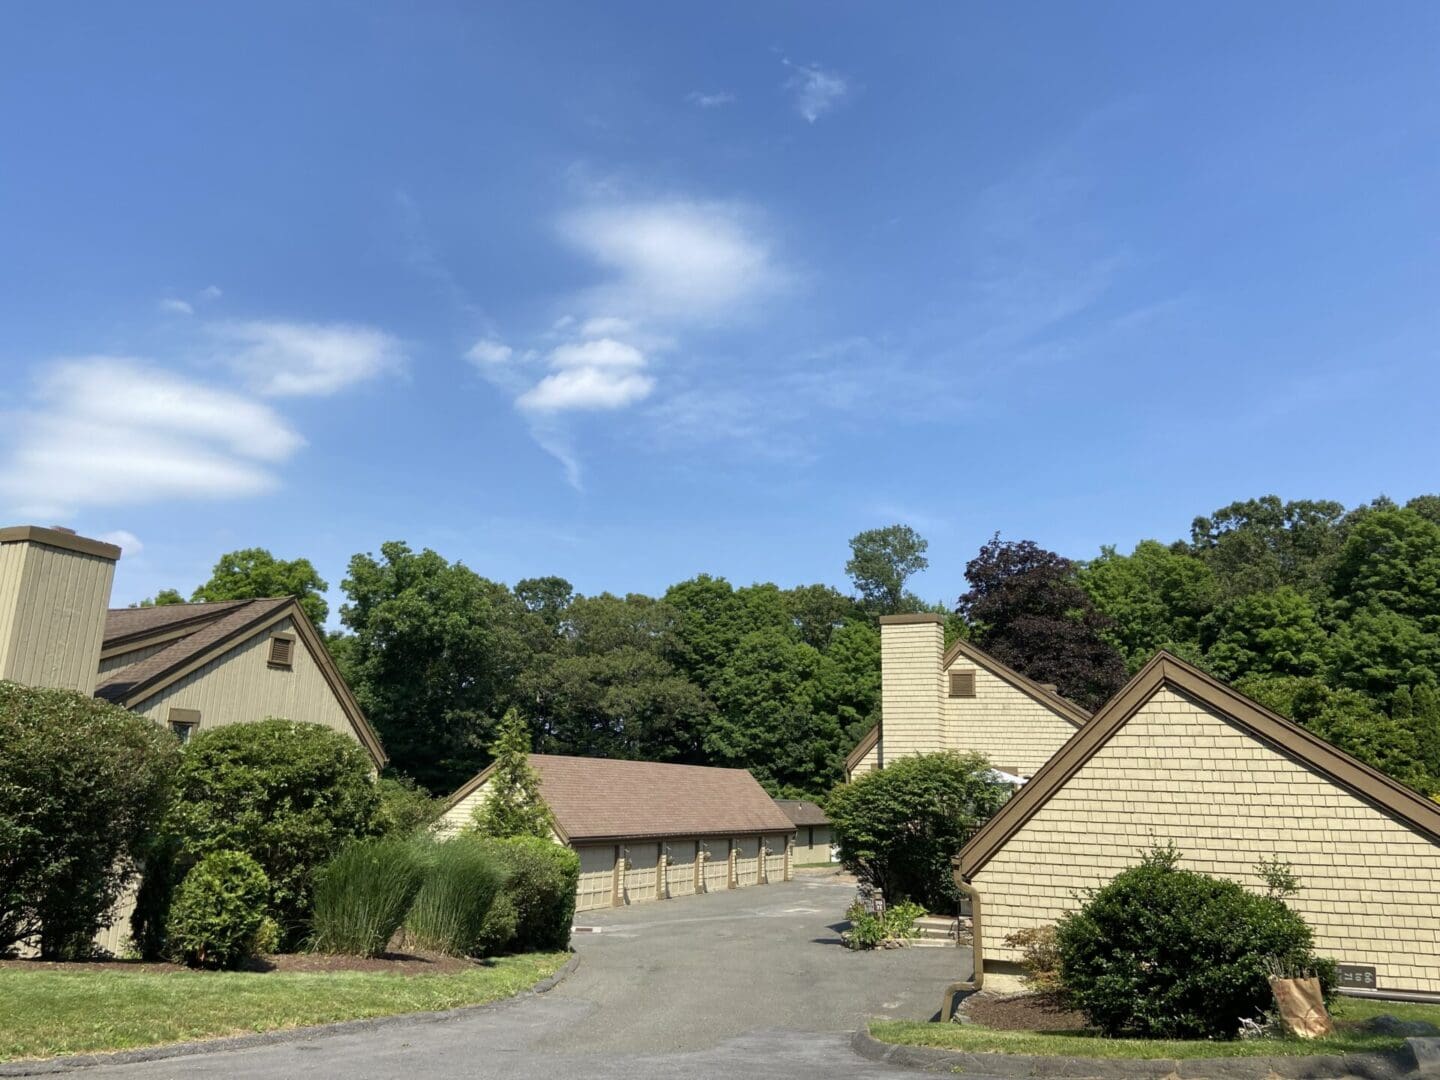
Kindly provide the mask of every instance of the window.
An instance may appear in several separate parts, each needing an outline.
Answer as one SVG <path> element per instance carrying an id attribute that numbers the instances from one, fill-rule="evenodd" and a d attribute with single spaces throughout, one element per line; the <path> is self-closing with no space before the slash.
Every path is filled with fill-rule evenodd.
<path id="1" fill-rule="evenodd" d="M 200 722 L 200 712 L 194 709 L 182 708 L 170 708 L 168 715 L 168 725 L 170 729 L 178 738 L 182 745 L 187 744 Z"/>
<path id="2" fill-rule="evenodd" d="M 976 674 L 974 669 L 951 672 L 949 684 L 949 697 L 954 698 L 972 698 L 976 696 L 975 680 Z"/>
<path id="3" fill-rule="evenodd" d="M 276 635 L 271 637 L 270 643 L 269 666 L 283 668 L 291 668 L 293 664 L 294 637 L 289 635 Z"/>

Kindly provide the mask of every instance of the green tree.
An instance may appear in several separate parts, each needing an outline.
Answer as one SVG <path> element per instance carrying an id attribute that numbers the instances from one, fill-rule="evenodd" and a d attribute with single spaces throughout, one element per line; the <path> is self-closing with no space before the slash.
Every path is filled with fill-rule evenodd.
<path id="1" fill-rule="evenodd" d="M 1060 693 L 1086 707 L 1095 708 L 1118 690 L 1125 680 L 1125 661 L 1105 636 L 1112 627 L 1077 582 L 1074 563 L 1029 541 L 1007 542 L 995 535 L 965 567 L 971 589 L 959 598 L 957 609 L 970 627 L 972 640 L 999 659 L 1039 682 L 1056 684 Z"/>
<path id="2" fill-rule="evenodd" d="M 383 543 L 379 560 L 368 553 L 353 556 L 343 587 L 349 599 L 341 610 L 341 620 L 353 635 L 342 651 L 344 669 L 359 702 L 382 737 L 395 768 L 436 792 L 450 791 L 488 762 L 488 747 L 494 736 L 494 718 L 512 703 L 507 698 L 529 655 L 519 630 L 525 611 L 509 590 L 483 578 L 461 563 L 450 563 L 429 549 L 416 553 L 401 541 Z"/>
<path id="3" fill-rule="evenodd" d="M 305 613 L 317 628 L 321 628 L 328 614 L 328 606 L 323 596 L 328 587 L 308 559 L 279 560 L 264 548 L 247 548 L 222 555 L 215 565 L 209 580 L 195 589 L 191 600 L 207 602 L 289 596 L 296 598 Z"/>
<path id="4" fill-rule="evenodd" d="M 1373 607 L 1417 619 L 1440 621 L 1440 526 L 1413 510 L 1370 511 L 1352 525 L 1337 559 L 1333 588 L 1334 596 L 1345 613 Z M 1434 621 L 1424 627 L 1427 631 L 1436 628 Z"/>
<path id="5" fill-rule="evenodd" d="M 801 640 L 815 648 L 823 651 L 828 647 L 833 635 L 849 621 L 863 614 L 854 599 L 827 585 L 813 584 L 784 590 L 782 594 L 785 611 L 793 622 Z"/>
<path id="6" fill-rule="evenodd" d="M 1192 526 L 1191 550 L 1211 568 L 1220 600 L 1229 600 L 1258 591 L 1268 591 L 1287 584 L 1308 595 L 1322 594 L 1344 534 L 1345 508 L 1338 502 L 1323 500 L 1282 501 L 1274 494 L 1260 498 L 1234 502 L 1209 516 L 1196 518 Z"/>
<path id="7" fill-rule="evenodd" d="M 1434 683 L 1436 671 L 1440 671 L 1440 635 L 1427 631 L 1421 621 L 1378 604 L 1373 604 L 1356 612 L 1339 626 L 1331 637 L 1329 678 L 1332 685 L 1350 687 L 1373 695 L 1377 702 L 1386 702 L 1399 686 Z"/>
<path id="8" fill-rule="evenodd" d="M 172 588 L 160 589 L 154 597 L 142 599 L 137 603 L 129 604 L 133 608 L 144 608 L 182 604 L 186 602 L 184 596 L 177 590 Z"/>
<path id="9" fill-rule="evenodd" d="M 1206 642 L 1206 656 L 1209 666 L 1223 678 L 1231 679 L 1250 673 L 1265 674 L 1314 675 L 1324 669 L 1327 637 L 1313 605 L 1307 597 L 1288 585 L 1272 591 L 1249 594 L 1224 604 L 1205 620 L 1202 629 Z"/>
<path id="10" fill-rule="evenodd" d="M 1400 718 L 1402 723 L 1407 723 L 1415 740 L 1417 761 L 1428 775 L 1431 791 L 1440 791 L 1440 694 L 1433 686 L 1422 684 L 1414 689 L 1412 696 L 1412 711 L 1410 717 Z"/>
<path id="11" fill-rule="evenodd" d="M 550 838 L 550 815 L 541 795 L 539 777 L 528 761 L 531 743 L 528 726 L 516 710 L 510 709 L 500 722 L 496 741 L 491 748 L 494 760 L 485 798 L 473 814 L 476 831 L 493 838 L 532 836 L 546 839 Z"/>
<path id="12" fill-rule="evenodd" d="M 783 627 L 793 635 L 794 628 L 778 589 L 736 589 L 724 578 L 702 574 L 671 586 L 664 595 L 664 602 L 678 614 L 678 636 L 677 659 L 681 667 L 703 688 L 709 688 L 742 638 L 760 628 Z"/>
<path id="13" fill-rule="evenodd" d="M 878 887 L 891 905 L 912 900 L 934 911 L 954 910 L 958 899 L 949 862 L 978 826 L 994 814 L 1010 796 L 1012 790 L 996 778 L 988 763 L 980 755 L 946 752 L 900 758 L 854 782 L 834 788 L 825 805 L 835 829 L 842 864 L 862 880 Z"/>
<path id="14" fill-rule="evenodd" d="M 1182 545 L 1167 546 L 1153 539 L 1139 542 L 1130 555 L 1120 555 L 1114 547 L 1103 547 L 1100 557 L 1077 567 L 1077 580 L 1110 624 L 1101 634 L 1124 656 L 1129 672 L 1138 671 L 1160 648 L 1191 658 L 1198 654 L 1201 622 L 1215 604 L 1215 586 L 1209 565 L 1189 553 Z"/>
<path id="15" fill-rule="evenodd" d="M 895 614 L 912 608 L 916 601 L 906 591 L 905 586 L 910 577 L 929 566 L 925 554 L 929 544 L 911 527 L 900 524 L 859 532 L 849 542 L 852 554 L 844 568 L 867 610 L 877 615 Z"/>

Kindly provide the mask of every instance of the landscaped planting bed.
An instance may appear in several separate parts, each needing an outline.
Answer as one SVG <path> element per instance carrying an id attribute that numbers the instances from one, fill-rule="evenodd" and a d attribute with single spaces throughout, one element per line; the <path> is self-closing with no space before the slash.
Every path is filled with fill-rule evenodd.
<path id="1" fill-rule="evenodd" d="M 972 1022 L 943 1024 L 877 1020 L 870 1024 L 870 1034 L 881 1042 L 967 1052 L 1087 1058 L 1170 1059 L 1264 1056 L 1300 1056 L 1395 1051 L 1404 1047 L 1404 1036 L 1373 1031 L 1366 1025 L 1372 1018 L 1387 1014 L 1405 1021 L 1422 1021 L 1440 1025 L 1440 1007 L 1345 997 L 1334 1006 L 1336 1033 L 1331 1037 L 1311 1040 L 1274 1036 L 1229 1040 L 1211 1039 L 1177 1040 L 1110 1038 L 1075 1027 L 1084 1020 L 1043 995 L 1005 996 L 982 994 L 970 998 L 960 1009 Z"/>
<path id="2" fill-rule="evenodd" d="M 0 1060 L 123 1050 L 191 1040 L 279 1030 L 365 1018 L 486 1004 L 522 992 L 555 973 L 566 962 L 568 954 L 557 952 L 506 956 L 484 961 L 416 955 L 371 958 L 307 955 L 269 957 L 260 963 L 273 967 L 263 971 L 193 971 L 177 965 L 115 962 L 54 964 L 26 961 L 0 962 L 0 1001 L 5 1001 L 5 1022 L 0 1027 Z"/>

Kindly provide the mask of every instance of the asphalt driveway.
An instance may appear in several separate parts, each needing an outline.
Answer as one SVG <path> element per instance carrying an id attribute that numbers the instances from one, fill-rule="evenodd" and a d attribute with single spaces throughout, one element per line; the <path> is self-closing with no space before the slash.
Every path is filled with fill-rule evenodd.
<path id="1" fill-rule="evenodd" d="M 496 1007 L 254 1046 L 154 1061 L 100 1066 L 85 1073 L 134 1078 L 225 1077 L 273 1080 L 297 1076 L 324 1078 L 505 1078 L 509 1080 L 597 1080 L 614 1077 L 755 1078 L 888 1077 L 906 1073 L 855 1057 L 846 1036 L 871 1016 L 926 1019 L 935 1014 L 944 984 L 969 975 L 969 950 L 930 947 L 854 954 L 839 944 L 837 928 L 854 890 L 849 885 L 803 880 L 582 915 L 579 923 L 595 930 L 575 934 L 580 966 L 562 985 L 542 996 L 527 996 Z"/>

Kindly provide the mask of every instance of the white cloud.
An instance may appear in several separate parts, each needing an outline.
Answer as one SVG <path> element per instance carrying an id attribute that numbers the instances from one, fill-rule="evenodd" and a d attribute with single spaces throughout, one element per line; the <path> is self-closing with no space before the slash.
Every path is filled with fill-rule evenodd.
<path id="1" fill-rule="evenodd" d="M 565 369 L 570 368 L 591 367 L 603 369 L 626 368 L 643 368 L 646 363 L 645 355 L 633 346 L 610 338 L 568 344 L 557 347 L 549 355 L 549 361 L 553 367 Z"/>
<path id="2" fill-rule="evenodd" d="M 206 287 L 200 291 L 199 295 L 202 300 L 209 301 L 213 301 L 219 299 L 223 294 L 221 288 L 213 284 Z"/>
<path id="3" fill-rule="evenodd" d="M 123 556 L 132 557 L 139 555 L 144 549 L 144 545 L 136 535 L 126 530 L 115 530 L 100 534 L 96 539 L 121 547 Z"/>
<path id="4" fill-rule="evenodd" d="M 29 406 L 7 418 L 0 468 L 0 495 L 17 513 L 63 518 L 82 506 L 115 506 L 182 498 L 218 498 L 255 495 L 272 489 L 278 484 L 274 468 L 302 447 L 304 440 L 272 408 L 243 394 L 207 385 L 130 358 L 95 356 L 59 362 L 38 380 Z"/>
<path id="5" fill-rule="evenodd" d="M 216 330 L 223 341 L 237 350 L 227 358 L 231 367 L 244 377 L 253 390 L 265 396 L 320 396 L 332 394 L 351 385 L 402 369 L 406 358 L 400 340 L 374 327 L 346 324 L 312 324 L 276 321 L 256 321 L 221 325 Z"/>
<path id="6" fill-rule="evenodd" d="M 565 369 L 545 377 L 516 401 L 519 408 L 531 412 L 552 412 L 583 410 L 614 410 L 644 399 L 654 389 L 654 378 L 634 372 L 614 372 L 602 368 L 578 367 Z"/>
<path id="7" fill-rule="evenodd" d="M 845 78 L 838 73 L 826 70 L 817 65 L 805 65 L 783 60 L 784 64 L 794 72 L 785 84 L 785 88 L 791 91 L 797 112 L 809 123 L 813 123 L 840 103 L 849 92 L 849 86 Z"/>
<path id="8" fill-rule="evenodd" d="M 735 317 L 740 307 L 777 291 L 786 280 L 753 220 L 754 215 L 736 204 L 670 200 L 615 203 L 587 208 L 561 220 L 561 235 L 586 255 L 614 272 L 614 278 L 587 293 L 590 308 L 600 316 L 655 323 Z"/>
<path id="9" fill-rule="evenodd" d="M 466 356 L 473 364 L 482 369 L 502 365 L 509 363 L 514 354 L 513 349 L 503 343 L 493 339 L 483 339 L 478 341 L 467 351 Z"/>
<path id="10" fill-rule="evenodd" d="M 160 301 L 159 306 L 161 311 L 168 314 L 177 314 L 189 316 L 194 314 L 194 307 L 189 303 L 180 299 L 168 297 Z"/>
<path id="11" fill-rule="evenodd" d="M 701 108 L 710 109 L 724 106 L 735 102 L 737 98 L 734 93 L 727 91 L 709 93 L 698 91 L 693 91 L 686 96 L 686 101 Z"/>

